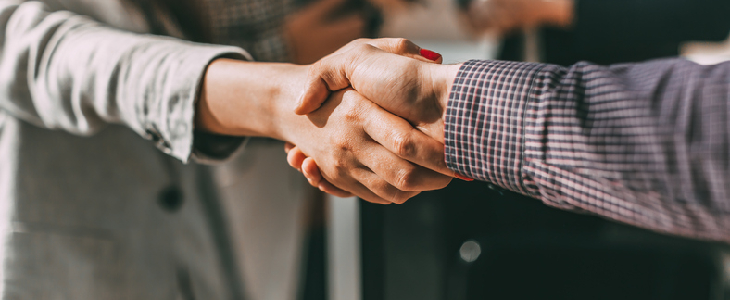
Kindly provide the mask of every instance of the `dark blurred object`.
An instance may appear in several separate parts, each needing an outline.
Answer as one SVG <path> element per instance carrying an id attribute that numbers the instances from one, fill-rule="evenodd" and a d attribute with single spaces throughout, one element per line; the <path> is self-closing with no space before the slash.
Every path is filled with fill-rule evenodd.
<path id="1" fill-rule="evenodd" d="M 464 279 L 447 287 L 448 299 L 553 299 L 574 300 L 591 299 L 597 300 L 628 299 L 657 299 L 674 300 L 723 299 L 715 296 L 713 288 L 722 283 L 717 262 L 707 253 L 675 244 L 652 248 L 626 244 L 583 243 L 579 241 L 558 239 L 550 241 L 537 237 L 538 242 L 527 239 L 522 241 L 495 237 L 472 240 L 474 247 L 481 245 L 484 257 L 473 262 L 467 262 L 459 256 L 451 269 L 453 279 Z"/>
<path id="2" fill-rule="evenodd" d="M 355 14 L 361 14 L 366 21 L 365 32 L 362 34 L 366 37 L 373 38 L 377 37 L 383 25 L 383 16 L 380 9 L 367 0 L 346 0 L 341 7 L 333 12 L 329 18 L 329 21 L 333 21 L 344 16 Z M 298 7 L 303 7 L 313 2 L 319 1 L 321 0 L 295 0 Z"/>
<path id="3" fill-rule="evenodd" d="M 320 194 L 320 197 L 313 197 L 312 204 L 308 206 L 307 226 L 305 242 L 304 258 L 301 262 L 302 265 L 301 270 L 302 274 L 299 288 L 300 292 L 299 300 L 326 300 L 329 298 L 327 277 L 328 277 L 327 249 L 326 211 L 324 196 Z"/>
<path id="4" fill-rule="evenodd" d="M 568 28 L 541 28 L 538 34 L 542 50 L 541 57 L 542 62 L 564 65 L 570 65 L 582 60 L 590 61 L 599 64 L 613 64 L 627 62 L 633 62 L 678 55 L 681 43 L 688 41 L 724 41 L 730 32 L 730 0 L 581 0 L 574 3 L 572 26 Z M 519 34 L 504 38 L 498 59 L 519 61 L 523 59 L 523 36 Z"/>
<path id="5" fill-rule="evenodd" d="M 726 244 L 697 241 L 664 235 L 608 221 L 602 218 L 554 209 L 528 197 L 504 191 L 490 184 L 474 184 L 456 180 L 450 185 L 450 189 L 425 193 L 400 206 L 382 206 L 361 202 L 363 270 L 363 300 L 459 300 L 492 299 L 529 300 L 540 299 L 633 299 L 679 300 L 730 299 L 730 294 L 725 294 L 723 257 L 729 253 Z"/>
<path id="6" fill-rule="evenodd" d="M 724 276 L 722 258 L 727 249 L 724 244 L 695 241 L 660 234 L 608 221 L 601 218 L 564 211 L 548 207 L 536 200 L 509 192 L 505 192 L 488 185 L 472 186 L 468 183 L 456 182 L 453 188 L 464 192 L 439 195 L 445 212 L 444 224 L 447 232 L 445 254 L 448 258 L 445 271 L 447 278 L 444 299 L 655 299 L 678 300 L 721 299 Z M 459 207 L 446 206 L 450 199 L 461 199 Z M 484 196 L 480 199 L 475 196 L 476 192 Z M 475 215 L 475 210 L 481 211 L 480 217 Z"/>

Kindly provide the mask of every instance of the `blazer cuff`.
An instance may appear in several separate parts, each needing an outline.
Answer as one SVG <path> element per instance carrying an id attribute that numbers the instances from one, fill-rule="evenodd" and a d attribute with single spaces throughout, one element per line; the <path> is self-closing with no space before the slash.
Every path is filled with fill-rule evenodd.
<path id="1" fill-rule="evenodd" d="M 164 89 L 163 94 L 156 113 L 151 114 L 144 126 L 144 137 L 154 142 L 160 150 L 186 163 L 192 158 L 209 161 L 225 160 L 238 150 L 244 139 L 243 137 L 209 138 L 196 133 L 194 124 L 196 103 L 204 76 L 208 66 L 212 61 L 220 57 L 226 57 L 245 60 L 252 60 L 251 56 L 240 48 L 234 47 L 218 46 L 183 42 L 183 51 L 173 51 L 159 68 L 157 77 Z M 195 143 L 196 138 L 202 139 Z M 204 142 L 206 146 L 199 146 Z"/>

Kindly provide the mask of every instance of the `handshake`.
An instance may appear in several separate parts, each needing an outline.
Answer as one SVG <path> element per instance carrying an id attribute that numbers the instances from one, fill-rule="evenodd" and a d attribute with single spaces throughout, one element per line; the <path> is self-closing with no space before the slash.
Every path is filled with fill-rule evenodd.
<path id="1" fill-rule="evenodd" d="M 342 197 L 355 195 L 370 202 L 384 204 L 403 203 L 420 192 L 444 188 L 457 174 L 447 168 L 444 153 L 444 121 L 450 89 L 459 67 L 458 65 L 441 65 L 441 56 L 427 50 L 423 50 L 408 40 L 400 39 L 356 40 L 309 67 L 303 85 L 303 92 L 298 98 L 295 111 L 297 115 L 305 115 L 314 127 L 308 134 L 291 136 L 285 139 L 288 163 L 306 176 L 310 184 L 325 192 Z"/>
<path id="2" fill-rule="evenodd" d="M 444 122 L 449 92 L 460 65 L 441 65 L 441 55 L 420 48 L 408 40 L 400 39 L 355 40 L 312 65 L 249 62 L 220 57 L 209 64 L 196 106 L 195 122 L 197 129 L 228 136 L 256 136 L 272 138 L 288 142 L 288 159 L 292 166 L 302 171 L 312 184 L 324 191 L 340 196 L 356 195 L 370 202 L 386 204 L 403 202 L 423 191 L 444 188 L 456 174 L 446 166 L 444 151 Z"/>
<path id="3" fill-rule="evenodd" d="M 716 210 L 727 203 L 728 177 L 714 166 L 727 166 L 727 126 L 716 126 L 717 120 L 728 120 L 728 105 L 730 64 L 702 66 L 680 59 L 611 66 L 580 63 L 569 67 L 515 62 L 470 60 L 461 65 L 441 65 L 441 57 L 402 39 L 357 40 L 310 66 L 217 60 L 210 64 L 196 109 L 196 128 L 229 135 L 270 137 L 287 142 L 288 163 L 302 172 L 312 185 L 337 196 L 355 195 L 373 203 L 402 203 L 422 191 L 444 188 L 454 177 L 465 179 L 452 170 L 534 198 L 560 208 L 581 210 L 645 228 L 728 241 L 728 213 Z M 692 110 L 685 111 L 686 103 L 692 103 Z"/>

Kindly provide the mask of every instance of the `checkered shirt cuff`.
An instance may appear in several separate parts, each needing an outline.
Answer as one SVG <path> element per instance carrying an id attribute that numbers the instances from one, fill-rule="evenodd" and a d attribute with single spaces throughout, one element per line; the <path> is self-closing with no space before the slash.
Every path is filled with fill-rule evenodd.
<path id="1" fill-rule="evenodd" d="M 524 144 L 524 127 L 523 122 L 525 109 L 532 96 L 532 87 L 536 76 L 544 65 L 518 62 L 470 60 L 462 65 L 455 79 L 450 93 L 445 122 L 445 139 L 446 161 L 449 168 L 467 177 L 490 182 L 510 190 L 526 193 L 522 183 L 521 166 Z"/>

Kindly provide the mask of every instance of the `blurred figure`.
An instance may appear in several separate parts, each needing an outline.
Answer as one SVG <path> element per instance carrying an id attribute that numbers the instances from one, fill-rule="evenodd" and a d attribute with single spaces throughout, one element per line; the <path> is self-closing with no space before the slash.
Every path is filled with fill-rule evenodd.
<path id="1" fill-rule="evenodd" d="M 572 16 L 573 0 L 557 0 L 551 1 L 535 0 L 458 0 L 463 11 L 467 16 L 467 23 L 471 29 L 478 32 L 485 31 L 491 31 L 501 35 L 511 34 L 520 29 L 544 26 L 567 27 L 572 23 Z"/>
<path id="2" fill-rule="evenodd" d="M 603 64 L 640 61 L 661 57 L 677 56 L 680 44 L 687 41 L 718 41 L 726 39 L 730 31 L 730 19 L 726 18 L 730 11 L 730 2 L 719 0 L 655 0 L 645 1 L 623 0 L 547 0 L 457 0 L 474 32 L 498 31 L 504 38 L 498 59 L 522 61 L 524 45 L 521 30 L 527 28 L 537 28 L 540 61 L 553 64 L 570 65 L 582 60 Z"/>

